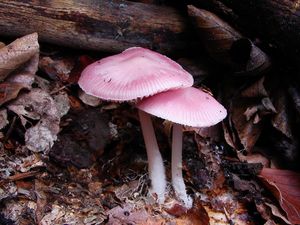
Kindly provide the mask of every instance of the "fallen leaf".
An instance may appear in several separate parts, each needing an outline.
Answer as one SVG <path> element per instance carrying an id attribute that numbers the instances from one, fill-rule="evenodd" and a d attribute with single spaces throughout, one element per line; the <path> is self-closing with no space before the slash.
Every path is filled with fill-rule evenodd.
<path id="1" fill-rule="evenodd" d="M 23 85 L 18 83 L 3 82 L 1 83 L 0 84 L 0 106 L 7 102 L 16 98 L 21 90 L 25 88 Z"/>
<path id="2" fill-rule="evenodd" d="M 285 211 L 290 222 L 296 224 L 300 224 L 300 174 L 292 171 L 266 168 L 264 168 L 261 172 L 259 176 L 264 182 L 279 202 L 281 207 Z"/>
<path id="3" fill-rule="evenodd" d="M 264 84 L 265 80 L 265 76 L 264 76 L 250 86 L 245 89 L 241 92 L 241 96 L 243 97 L 247 97 L 251 98 L 256 97 L 267 97 L 269 96 Z"/>
<path id="4" fill-rule="evenodd" d="M 62 117 L 67 114 L 70 108 L 70 105 L 68 95 L 66 92 L 62 91 L 59 92 L 53 96 L 54 102 L 55 100 L 56 107 L 58 111 L 59 117 Z"/>
<path id="5" fill-rule="evenodd" d="M 200 201 L 196 201 L 194 204 L 193 208 L 192 208 L 185 213 L 178 217 L 172 220 L 175 224 L 182 225 L 210 225 L 209 218 L 208 214 L 205 209 L 201 204 Z"/>
<path id="6" fill-rule="evenodd" d="M 101 99 L 91 95 L 86 94 L 84 91 L 80 90 L 79 89 L 79 93 L 78 96 L 82 102 L 86 104 L 87 105 L 95 107 L 100 105 L 101 103 Z"/>
<path id="7" fill-rule="evenodd" d="M 26 118 L 26 117 L 35 120 L 40 120 L 36 125 L 31 127 L 26 131 L 25 136 L 26 147 L 34 152 L 42 152 L 47 153 L 53 145 L 55 140 L 57 139 L 57 134 L 59 131 L 59 125 L 61 113 L 58 109 L 57 105 L 51 96 L 46 92 L 40 89 L 36 88 L 27 93 L 23 94 L 17 99 L 8 105 L 9 110 L 13 111 L 21 117 Z"/>
<path id="8" fill-rule="evenodd" d="M 20 38 L 16 40 L 10 44 L 0 49 L 0 80 L 4 80 L 11 72 L 17 69 L 22 65 L 32 58 L 39 50 L 38 37 L 37 33 L 33 33 Z"/>
<path id="9" fill-rule="evenodd" d="M 292 135 L 291 126 L 290 115 L 288 111 L 288 102 L 286 94 L 283 90 L 277 90 L 274 97 L 275 105 L 276 110 L 277 108 L 277 113 L 273 116 L 271 122 L 272 122 L 272 126 L 279 131 L 288 138 L 293 138 Z"/>
<path id="10" fill-rule="evenodd" d="M 241 143 L 246 151 L 250 152 L 252 150 L 262 131 L 263 125 L 262 121 L 255 123 L 254 121 L 255 117 L 248 118 L 248 121 L 244 113 L 246 112 L 248 107 L 249 107 L 249 103 L 248 101 L 239 99 L 240 100 L 235 100 L 232 106 L 231 111 L 231 118 L 235 129 L 237 133 Z"/>
<path id="11" fill-rule="evenodd" d="M 216 15 L 206 10 L 197 8 L 191 5 L 187 5 L 189 16 L 193 21 L 201 39 L 203 45 L 206 49 L 209 55 L 217 62 L 233 69 L 236 75 L 256 75 L 265 72 L 271 65 L 269 57 L 248 39 L 243 37 L 240 33 L 231 26 Z"/>
<path id="12" fill-rule="evenodd" d="M 230 113 L 228 113 L 227 119 L 226 117 L 224 121 L 223 119 L 222 126 L 224 134 L 224 138 L 227 144 L 232 147 L 232 148 L 237 150 L 244 149 L 241 144 L 237 133 L 234 127 L 232 119 L 232 114 Z"/>
<path id="13" fill-rule="evenodd" d="M 8 105 L 8 109 L 16 113 L 16 114 L 24 116 L 34 120 L 38 120 L 42 118 L 47 118 L 47 119 L 55 121 L 55 120 L 59 120 L 60 116 L 60 115 L 57 109 L 56 104 L 52 97 L 47 92 L 42 90 L 38 88 L 33 88 L 29 93 L 25 93 L 19 96 L 19 98 L 12 102 Z"/>
<path id="14" fill-rule="evenodd" d="M 65 215 L 65 210 L 64 212 L 63 207 L 57 205 L 53 205 L 52 208 L 51 213 L 46 214 L 41 220 L 40 223 L 42 225 L 50 225 L 54 224 L 58 221 Z"/>
<path id="15" fill-rule="evenodd" d="M 36 204 L 35 217 L 38 224 L 40 224 L 42 219 L 43 219 L 45 212 L 45 207 L 48 201 L 47 202 L 47 197 L 44 191 L 47 189 L 45 189 L 46 185 L 37 179 L 36 178 L 34 186 L 34 190 L 37 200 L 36 199 Z"/>
<path id="16" fill-rule="evenodd" d="M 0 41 L 0 49 L 4 47 L 6 45 L 4 43 Z"/>
<path id="17" fill-rule="evenodd" d="M 243 162 L 244 161 L 248 163 L 260 163 L 264 166 L 262 167 L 269 167 L 270 165 L 270 160 L 261 154 L 259 153 L 250 153 L 246 155 L 242 154 L 243 153 L 238 153 L 238 155 L 237 155 L 239 159 Z"/>
<path id="18" fill-rule="evenodd" d="M 35 79 L 34 74 L 24 73 L 17 73 L 19 74 L 14 74 L 10 76 L 10 77 L 5 80 L 10 83 L 14 83 L 22 85 L 25 88 L 29 90 L 31 89 L 32 85 L 33 84 Z"/>
<path id="19" fill-rule="evenodd" d="M 25 87 L 23 88 L 31 89 L 31 87 L 35 79 L 35 73 L 37 72 L 38 68 L 39 57 L 39 53 L 36 53 L 36 54 L 32 56 L 32 58 L 13 72 L 10 75 L 6 80 L 6 81 L 14 83 L 17 83 L 23 86 Z"/>
<path id="20" fill-rule="evenodd" d="M 5 109 L 1 109 L 0 112 L 0 130 L 4 128 L 9 122 L 7 119 L 7 110 Z"/>
<path id="21" fill-rule="evenodd" d="M 0 191 L 0 201 L 2 201 L 7 198 L 13 198 L 17 196 L 17 188 L 13 182 L 9 182 L 7 183 L 1 184 Z"/>
<path id="22" fill-rule="evenodd" d="M 135 209 L 134 205 L 132 204 L 127 203 L 122 205 L 122 207 L 118 206 L 108 211 L 109 218 L 107 224 L 106 222 L 107 225 L 126 224 L 145 224 L 145 220 L 148 223 L 152 223 L 156 221 L 156 219 L 149 214 L 148 213 L 145 209 Z"/>
<path id="23" fill-rule="evenodd" d="M 286 223 L 288 224 L 292 224 L 287 220 L 286 216 L 283 215 L 281 211 L 281 210 L 278 209 L 277 206 L 274 205 L 269 203 L 265 202 L 265 206 L 266 205 L 270 208 L 273 215 L 280 218 L 281 219 Z"/>
<path id="24" fill-rule="evenodd" d="M 269 220 L 265 223 L 263 224 L 265 225 L 278 225 L 278 224 L 271 220 Z"/>
<path id="25" fill-rule="evenodd" d="M 42 152 L 46 155 L 50 150 L 54 143 L 57 139 L 57 134 L 59 130 L 59 122 L 55 121 L 51 121 L 45 120 L 42 119 L 38 124 L 28 129 L 25 134 L 25 139 L 26 147 L 33 152 Z"/>
<path id="26" fill-rule="evenodd" d="M 48 75 L 48 77 L 52 79 L 53 80 L 59 80 L 65 82 L 69 79 L 69 75 L 75 64 L 74 59 L 65 57 L 56 59 L 55 58 L 51 58 L 47 56 L 48 57 L 42 57 L 39 63 L 39 68 Z"/>

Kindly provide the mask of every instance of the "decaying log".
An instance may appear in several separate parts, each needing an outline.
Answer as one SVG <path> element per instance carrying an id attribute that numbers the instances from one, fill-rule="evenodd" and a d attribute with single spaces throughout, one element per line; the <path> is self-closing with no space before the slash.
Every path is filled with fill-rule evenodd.
<path id="1" fill-rule="evenodd" d="M 297 64 L 300 62 L 300 5 L 299 1 L 289 0 L 199 0 L 199 5 L 209 5 L 213 11 L 219 14 L 223 12 L 223 16 L 227 17 L 233 16 L 231 18 L 234 22 L 245 30 L 260 37 L 279 49 Z"/>
<path id="2" fill-rule="evenodd" d="M 132 46 L 138 46 L 147 47 L 164 53 L 182 49 L 186 47 L 187 43 L 191 43 L 187 37 L 186 20 L 173 8 L 133 2 L 110 0 L 63 0 L 41 1 L 29 0 L 25 1 L 9 0 L 0 0 L 0 36 L 19 36 L 37 31 L 41 41 L 72 47 L 113 52 L 117 52 Z"/>

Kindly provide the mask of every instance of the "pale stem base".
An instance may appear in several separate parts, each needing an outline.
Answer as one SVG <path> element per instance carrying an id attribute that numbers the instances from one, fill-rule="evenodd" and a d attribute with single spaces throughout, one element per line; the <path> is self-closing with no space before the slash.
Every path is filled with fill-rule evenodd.
<path id="1" fill-rule="evenodd" d="M 182 128 L 183 130 L 182 125 L 174 123 L 173 126 L 172 147 L 172 183 L 175 193 L 180 200 L 182 200 L 187 208 L 191 208 L 193 203 L 193 201 L 191 197 L 187 195 L 186 191 L 186 187 L 183 179 L 182 170 L 182 141 L 183 137 Z"/>
<path id="2" fill-rule="evenodd" d="M 163 203 L 165 199 L 166 183 L 166 178 L 164 166 L 161 154 L 159 150 L 155 134 L 150 115 L 148 113 L 138 110 L 141 125 L 147 153 L 148 161 L 148 166 L 149 176 L 151 180 L 151 188 L 150 192 L 157 195 L 157 199 L 159 203 Z"/>

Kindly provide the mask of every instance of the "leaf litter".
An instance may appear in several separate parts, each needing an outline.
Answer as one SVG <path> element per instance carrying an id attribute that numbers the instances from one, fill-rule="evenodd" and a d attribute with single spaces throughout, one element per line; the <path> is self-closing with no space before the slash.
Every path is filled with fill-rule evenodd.
<path id="1" fill-rule="evenodd" d="M 290 112 L 298 110 L 299 95 L 297 87 L 292 86 L 284 90 L 284 94 L 274 94 L 275 86 L 269 85 L 268 74 L 246 83 L 226 81 L 223 88 L 211 85 L 219 72 L 210 65 L 196 65 L 195 60 L 181 59 L 191 71 L 196 71 L 197 85 L 213 87 L 213 93 L 218 92 L 228 106 L 229 115 L 226 121 L 221 125 L 205 129 L 185 128 L 184 140 L 183 170 L 188 193 L 194 198 L 194 207 L 187 211 L 175 197 L 170 183 L 168 183 L 168 196 L 165 205 L 158 205 L 148 193 L 149 185 L 146 154 L 136 111 L 132 105 L 106 102 L 83 94 L 76 84 L 80 73 L 86 65 L 94 61 L 92 57 L 81 53 L 66 55 L 59 51 L 49 54 L 44 51 L 39 56 L 39 46 L 36 34 L 31 34 L 0 48 L 0 73 L 2 80 L 0 84 L 0 127 L 1 131 L 0 162 L 0 221 L 13 224 L 142 224 L 282 224 L 299 223 L 297 201 L 299 188 L 293 183 L 289 172 L 283 182 L 278 182 L 278 173 L 266 168 L 274 165 L 274 156 L 262 139 L 266 135 L 265 126 L 273 127 L 272 132 L 278 132 L 280 145 L 276 151 L 284 151 L 284 143 L 293 143 L 297 136 L 297 127 L 290 122 L 298 116 Z M 171 123 L 155 118 L 154 125 L 166 167 L 167 177 L 170 178 L 170 143 Z M 271 186 L 278 203 L 272 196 L 268 190 Z M 258 177 L 266 181 L 268 185 L 263 185 Z"/>

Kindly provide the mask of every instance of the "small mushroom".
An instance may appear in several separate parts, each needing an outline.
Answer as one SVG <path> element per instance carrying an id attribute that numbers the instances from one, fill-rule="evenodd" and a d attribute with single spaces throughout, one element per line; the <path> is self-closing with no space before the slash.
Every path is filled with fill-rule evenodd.
<path id="1" fill-rule="evenodd" d="M 118 101 L 134 101 L 164 91 L 192 86 L 193 82 L 193 77 L 178 64 L 167 57 L 147 49 L 139 47 L 132 47 L 119 54 L 102 59 L 88 66 L 82 73 L 78 83 L 81 88 L 88 94 L 105 100 Z M 152 188 L 151 193 L 156 194 L 158 202 L 163 203 L 166 185 L 165 172 L 162 158 L 159 150 L 150 116 L 143 111 L 139 111 L 140 120 L 148 157 L 149 172 L 149 176 L 151 180 Z"/>
<path id="2" fill-rule="evenodd" d="M 189 87 L 187 88 L 167 91 L 144 99 L 137 104 L 137 108 L 148 113 L 173 122 L 172 155 L 172 184 L 178 198 L 183 201 L 185 206 L 188 208 L 192 208 L 192 199 L 187 195 L 182 173 L 182 125 L 194 127 L 207 127 L 215 125 L 226 117 L 227 113 L 226 109 L 210 95 L 193 87 Z"/>

